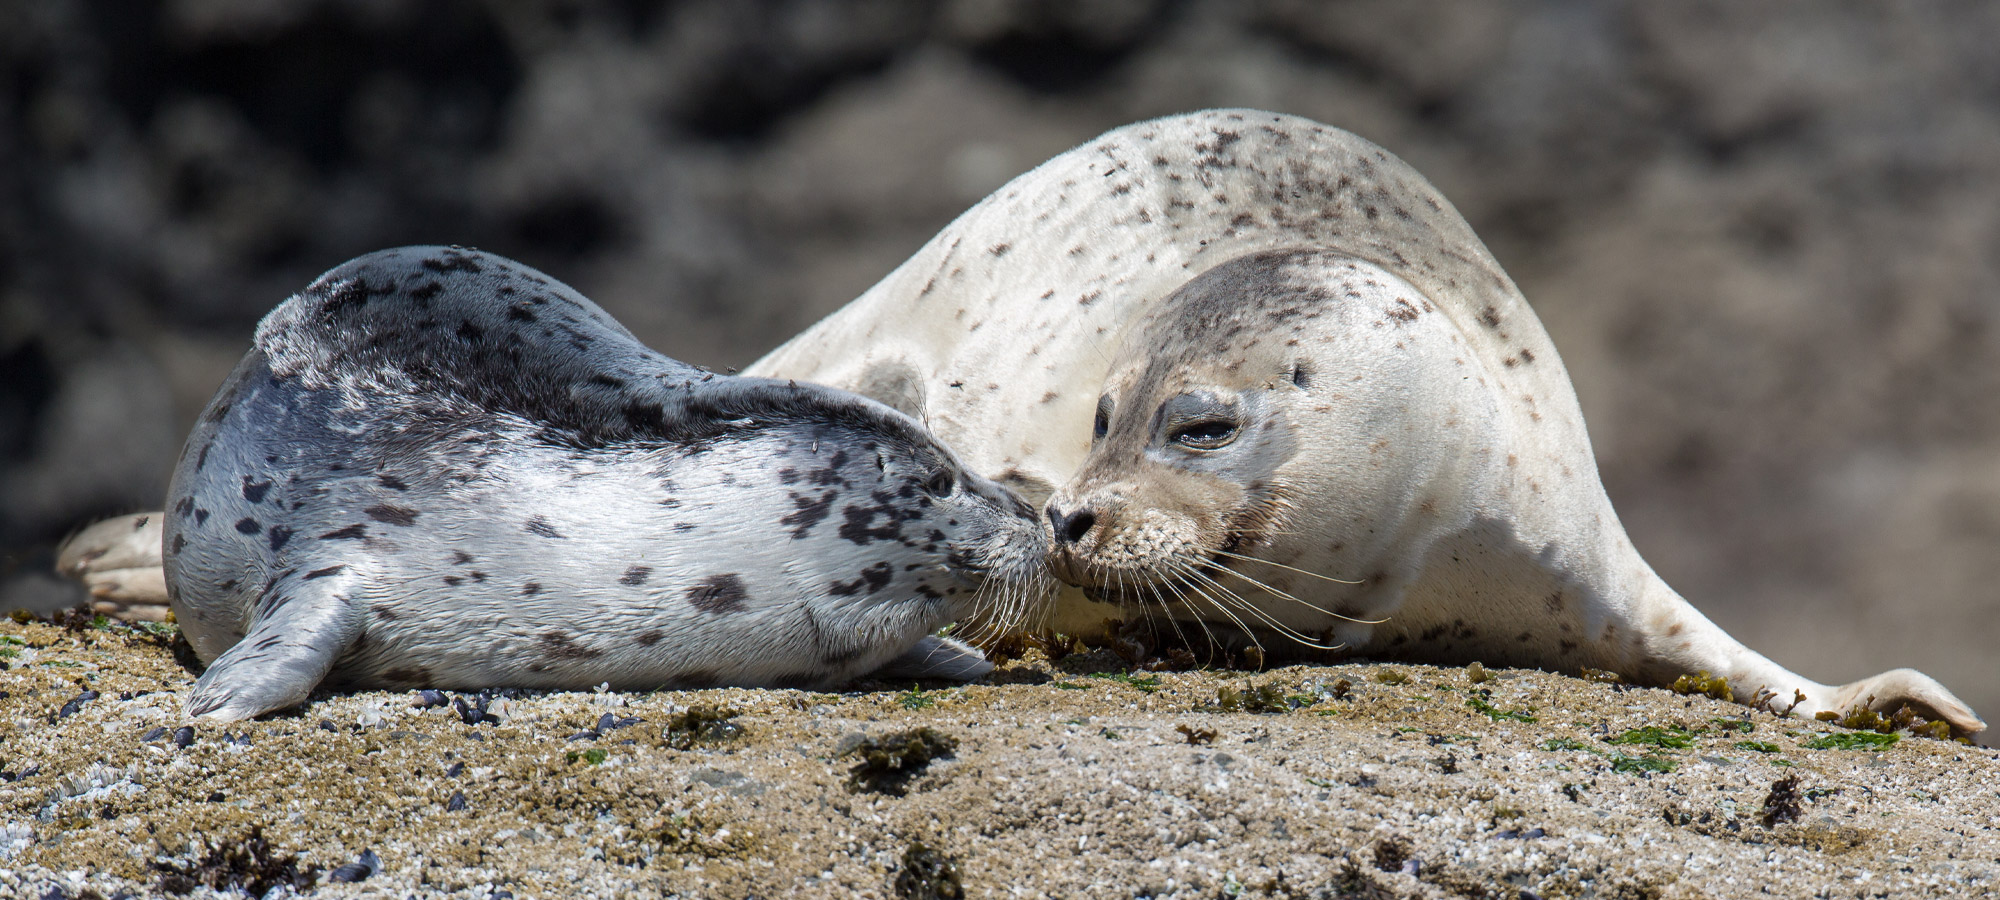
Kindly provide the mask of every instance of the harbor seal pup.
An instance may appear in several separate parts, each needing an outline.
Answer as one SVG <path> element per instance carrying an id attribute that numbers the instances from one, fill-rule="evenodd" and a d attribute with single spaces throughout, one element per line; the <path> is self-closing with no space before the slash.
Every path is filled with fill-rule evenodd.
<path id="1" fill-rule="evenodd" d="M 1937 681 L 1905 668 L 1836 687 L 1800 677 L 1729 637 L 1665 584 L 1635 551 L 1603 491 L 1569 375 L 1527 301 L 1456 210 L 1411 167 L 1358 136 L 1292 116 L 1220 109 L 1115 128 L 1014 180 L 966 213 L 867 293 L 745 370 L 856 389 L 919 417 L 969 464 L 1045 508 L 1055 567 L 1071 583 L 1050 624 L 1068 633 L 1102 634 L 1106 621 L 1165 614 L 1169 625 L 1311 657 L 1353 655 L 1613 671 L 1648 685 L 1703 671 L 1728 678 L 1740 700 L 1810 713 L 1912 706 L 1969 734 L 1985 725 Z"/>
<path id="2" fill-rule="evenodd" d="M 172 479 L 164 535 L 164 579 L 181 629 L 207 668 L 185 703 L 188 714 L 229 721 L 300 703 L 319 683 L 351 688 L 648 688 L 732 685 L 825 688 L 868 674 L 966 679 L 991 669 L 977 650 L 932 634 L 985 602 L 1030 602 L 1044 576 L 1038 514 L 960 463 L 910 418 L 863 397 L 819 386 L 711 374 L 652 352 L 589 301 L 540 272 L 489 253 L 417 246 L 365 255 L 330 271 L 263 319 L 251 349 L 199 419 Z"/>

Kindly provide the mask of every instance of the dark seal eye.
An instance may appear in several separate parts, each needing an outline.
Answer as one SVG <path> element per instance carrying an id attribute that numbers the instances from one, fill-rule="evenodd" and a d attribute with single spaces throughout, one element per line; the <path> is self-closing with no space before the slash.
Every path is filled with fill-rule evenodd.
<path id="1" fill-rule="evenodd" d="M 1096 409 L 1093 430 L 1093 440 L 1102 439 L 1108 432 L 1109 422 L 1112 410 L 1112 400 L 1107 394 L 1099 399 Z"/>
<path id="2" fill-rule="evenodd" d="M 956 486 L 956 480 L 953 473 L 948 470 L 941 470 L 929 478 L 924 488 L 925 492 L 935 498 L 942 499 L 951 496 Z"/>
<path id="3" fill-rule="evenodd" d="M 1188 424 L 1176 430 L 1171 437 L 1174 442 L 1195 449 L 1215 449 L 1228 445 L 1237 437 L 1238 428 L 1235 423 L 1222 420 L 1206 420 Z"/>

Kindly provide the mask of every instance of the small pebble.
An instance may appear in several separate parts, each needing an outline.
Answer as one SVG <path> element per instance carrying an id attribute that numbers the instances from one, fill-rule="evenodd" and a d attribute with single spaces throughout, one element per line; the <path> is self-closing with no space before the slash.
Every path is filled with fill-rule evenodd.
<path id="1" fill-rule="evenodd" d="M 447 805 L 447 811 L 461 811 L 466 809 L 468 805 L 465 795 L 461 792 L 454 792 L 449 799 Z"/>
<path id="2" fill-rule="evenodd" d="M 57 715 L 57 719 L 66 718 L 80 711 L 85 703 L 96 699 L 100 696 L 99 692 L 92 690 L 85 690 L 74 698 L 68 701 L 62 706 Z"/>
<path id="3" fill-rule="evenodd" d="M 428 689 L 418 691 L 419 702 L 415 705 L 418 708 L 426 709 L 445 706 L 449 705 L 449 701 L 444 692 Z"/>
<path id="4" fill-rule="evenodd" d="M 185 749 L 193 744 L 195 739 L 195 730 L 190 726 L 182 726 L 173 733 L 172 741 L 178 748 Z"/>
<path id="5" fill-rule="evenodd" d="M 335 883 L 352 883 L 364 881 L 378 872 L 381 867 L 381 860 L 371 848 L 363 851 L 355 862 L 340 866 L 328 875 L 328 881 Z"/>
<path id="6" fill-rule="evenodd" d="M 462 762 L 455 762 L 448 767 L 444 773 L 446 777 L 457 777 L 464 771 L 464 763 Z"/>
<path id="7" fill-rule="evenodd" d="M 148 743 L 160 740 L 167 735 L 167 730 L 162 726 L 155 726 L 147 731 L 142 737 L 140 741 Z"/>

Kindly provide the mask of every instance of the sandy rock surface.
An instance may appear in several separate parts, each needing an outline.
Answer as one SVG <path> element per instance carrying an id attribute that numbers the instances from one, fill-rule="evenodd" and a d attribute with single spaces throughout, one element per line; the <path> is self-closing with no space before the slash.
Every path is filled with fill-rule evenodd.
<path id="1" fill-rule="evenodd" d="M 1905 735 L 1893 740 L 1660 690 L 1629 689 L 1539 672 L 1367 664 L 1244 672 L 1132 672 L 1106 652 L 1012 661 L 982 685 L 818 693 L 737 689 L 654 693 L 532 693 L 427 706 L 419 693 L 326 694 L 292 715 L 184 733 L 178 705 L 191 680 L 165 635 L 115 626 L 4 623 L 0 636 L 0 897 L 206 896 L 237 886 L 259 894 L 288 884 L 314 896 L 607 897 L 1356 897 L 1605 898 L 1986 896 L 2000 891 L 2000 751 Z M 721 724 L 700 716 L 712 707 L 735 713 Z"/>

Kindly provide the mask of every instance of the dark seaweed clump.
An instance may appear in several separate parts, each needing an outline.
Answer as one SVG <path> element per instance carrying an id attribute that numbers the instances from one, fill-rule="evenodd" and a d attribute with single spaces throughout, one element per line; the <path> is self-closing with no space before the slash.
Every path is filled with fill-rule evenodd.
<path id="1" fill-rule="evenodd" d="M 689 750 L 700 744 L 722 743 L 740 738 L 746 733 L 744 727 L 732 721 L 739 713 L 733 709 L 704 705 L 691 708 L 670 718 L 663 734 L 666 745 L 674 750 Z"/>
<path id="2" fill-rule="evenodd" d="M 1216 708 L 1224 712 L 1244 712 L 1260 714 L 1288 712 L 1291 706 L 1282 687 L 1274 683 L 1252 684 L 1245 690 L 1226 685 L 1218 687 Z"/>
<path id="3" fill-rule="evenodd" d="M 152 862 L 152 867 L 159 872 L 158 888 L 169 894 L 186 895 L 201 887 L 227 892 L 243 892 L 254 897 L 260 897 L 281 886 L 289 886 L 299 893 L 313 889 L 319 880 L 319 868 L 309 865 L 300 867 L 296 855 L 272 848 L 263 836 L 261 826 L 253 826 L 243 838 L 211 845 L 200 858 L 186 863 Z"/>
<path id="4" fill-rule="evenodd" d="M 936 759 L 954 757 L 957 740 L 928 726 L 891 733 L 878 738 L 864 739 L 837 754 L 837 758 L 857 756 L 861 759 L 851 770 L 847 782 L 851 790 L 885 793 L 900 797 L 906 793 L 908 783 Z"/>
<path id="5" fill-rule="evenodd" d="M 1762 821 L 1766 828 L 1798 819 L 1802 813 L 1802 793 L 1799 789 L 1799 778 L 1795 775 L 1787 775 L 1773 783 L 1762 808 Z"/>
<path id="6" fill-rule="evenodd" d="M 913 841 L 903 855 L 901 868 L 892 885 L 897 895 L 908 900 L 960 900 L 965 896 L 958 864 L 956 860 L 918 841 Z"/>
<path id="7" fill-rule="evenodd" d="M 1372 850 L 1372 863 L 1377 870 L 1387 872 L 1395 872 L 1403 870 L 1414 854 L 1414 849 L 1409 839 L 1399 836 L 1392 836 L 1377 841 Z"/>

